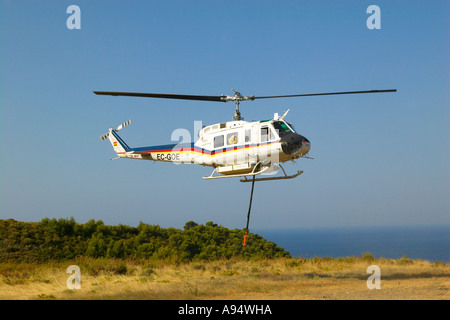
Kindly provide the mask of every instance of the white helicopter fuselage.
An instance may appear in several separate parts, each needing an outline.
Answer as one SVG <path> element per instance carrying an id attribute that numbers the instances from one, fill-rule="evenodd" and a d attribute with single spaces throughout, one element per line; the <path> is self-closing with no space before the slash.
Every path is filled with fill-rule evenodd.
<path id="1" fill-rule="evenodd" d="M 263 170 L 269 170 L 279 163 L 296 159 L 306 155 L 310 149 L 310 142 L 304 137 L 296 133 L 290 124 L 283 120 L 284 116 L 280 118 L 275 114 L 274 119 L 249 122 L 241 120 L 236 120 L 203 127 L 199 132 L 199 138 L 196 142 L 143 147 L 131 148 L 118 136 L 116 132 L 132 122 L 127 122 L 115 129 L 111 128 L 107 134 L 102 136 L 102 140 L 108 137 L 119 158 L 127 158 L 179 163 L 192 163 L 200 165 L 214 167 L 219 175 L 238 176 L 252 174 L 257 166 L 259 171 Z"/>

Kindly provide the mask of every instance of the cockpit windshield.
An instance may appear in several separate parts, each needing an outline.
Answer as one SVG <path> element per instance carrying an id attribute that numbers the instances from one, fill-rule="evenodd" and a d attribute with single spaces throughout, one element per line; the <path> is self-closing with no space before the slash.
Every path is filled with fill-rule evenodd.
<path id="1" fill-rule="evenodd" d="M 276 131 L 277 131 L 280 138 L 284 136 L 289 133 L 292 133 L 291 129 L 283 122 L 279 121 L 274 121 L 273 124 L 274 127 Z"/>

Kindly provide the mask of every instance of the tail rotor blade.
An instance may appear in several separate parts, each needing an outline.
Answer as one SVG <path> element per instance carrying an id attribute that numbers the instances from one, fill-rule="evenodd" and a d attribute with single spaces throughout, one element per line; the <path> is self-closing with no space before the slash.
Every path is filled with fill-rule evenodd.
<path id="1" fill-rule="evenodd" d="M 103 135 L 100 137 L 101 142 L 102 141 L 103 141 L 107 138 L 109 137 L 109 133 L 107 133 Z"/>
<path id="2" fill-rule="evenodd" d="M 125 122 L 118 126 L 116 130 L 114 131 L 118 131 L 131 124 L 131 120 L 129 120 Z"/>

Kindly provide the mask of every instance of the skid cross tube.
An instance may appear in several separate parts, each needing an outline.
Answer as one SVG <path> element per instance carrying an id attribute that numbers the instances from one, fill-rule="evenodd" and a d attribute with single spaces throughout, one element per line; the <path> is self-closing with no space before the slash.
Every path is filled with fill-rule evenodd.
<path id="1" fill-rule="evenodd" d="M 278 164 L 282 170 L 284 174 L 284 176 L 271 177 L 265 178 L 259 178 L 254 181 L 262 181 L 279 180 L 288 179 L 292 179 L 302 174 L 304 172 L 302 171 L 297 171 L 297 173 L 289 176 L 286 173 L 284 169 L 281 165 L 282 164 Z M 253 181 L 244 176 L 244 179 L 241 179 L 240 182 L 248 182 Z"/>
<path id="2" fill-rule="evenodd" d="M 258 162 L 253 168 L 252 172 L 247 174 L 232 174 L 228 175 L 214 176 L 214 175 L 217 171 L 219 167 L 216 167 L 213 171 L 210 176 L 206 177 L 204 177 L 202 178 L 206 180 L 209 179 L 230 178 L 236 177 L 240 177 L 253 176 L 258 175 L 264 173 L 267 169 L 268 171 L 269 167 L 264 167 L 264 168 L 257 171 L 255 170 L 260 167 L 259 166 L 261 162 Z"/>

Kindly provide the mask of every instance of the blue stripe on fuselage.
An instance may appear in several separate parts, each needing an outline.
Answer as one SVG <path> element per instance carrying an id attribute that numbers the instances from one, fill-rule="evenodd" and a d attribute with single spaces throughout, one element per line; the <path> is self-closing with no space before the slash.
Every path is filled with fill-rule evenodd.
<path id="1" fill-rule="evenodd" d="M 217 153 L 221 153 L 237 149 L 244 148 L 248 148 L 267 145 L 279 142 L 280 141 L 271 141 L 273 142 L 268 142 L 253 144 L 249 144 L 235 145 L 230 147 L 224 148 L 219 148 L 215 150 L 210 150 L 206 149 L 196 146 L 194 142 L 189 143 L 173 144 L 162 145 L 142 147 L 135 148 L 131 148 L 130 151 L 145 153 L 148 152 L 174 152 L 185 149 L 189 149 L 199 153 L 208 154 L 213 155 Z"/>
<path id="2" fill-rule="evenodd" d="M 171 151 L 176 147 L 177 147 L 175 150 L 186 148 L 190 148 L 194 147 L 194 142 L 191 143 L 175 144 L 151 146 L 144 147 L 132 148 L 131 151 L 140 152 L 146 152 L 165 151 L 169 150 Z"/>

